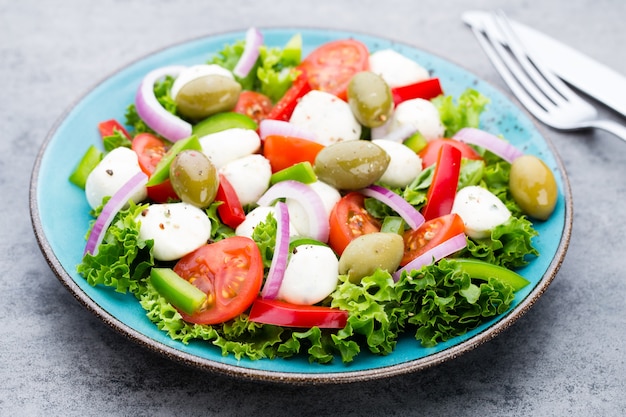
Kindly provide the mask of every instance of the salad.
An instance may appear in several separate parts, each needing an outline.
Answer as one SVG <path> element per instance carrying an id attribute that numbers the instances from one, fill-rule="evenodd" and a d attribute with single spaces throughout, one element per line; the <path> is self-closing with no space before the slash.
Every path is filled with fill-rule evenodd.
<path id="1" fill-rule="evenodd" d="M 391 354 L 401 333 L 414 333 L 416 342 L 428 347 L 459 335 L 508 310 L 517 291 L 529 283 L 515 271 L 538 255 L 531 242 L 537 234 L 531 221 L 547 220 L 554 208 L 558 192 L 553 175 L 539 158 L 524 155 L 499 135 L 480 130 L 480 115 L 490 100 L 471 88 L 457 97 L 447 96 L 438 78 L 413 61 L 392 50 L 371 51 L 356 39 L 331 41 L 302 58 L 302 38 L 297 34 L 283 47 L 268 47 L 257 29 L 250 29 L 245 39 L 226 46 L 198 65 L 162 67 L 146 74 L 126 112 L 126 121 L 106 120 L 99 124 L 102 146 L 90 146 L 69 179 L 84 190 L 94 218 L 87 232 L 84 256 L 78 270 L 88 283 L 135 295 L 151 321 L 176 341 L 205 340 L 237 358 L 258 359 L 307 355 L 313 362 L 354 361 L 363 350 L 382 355 Z"/>

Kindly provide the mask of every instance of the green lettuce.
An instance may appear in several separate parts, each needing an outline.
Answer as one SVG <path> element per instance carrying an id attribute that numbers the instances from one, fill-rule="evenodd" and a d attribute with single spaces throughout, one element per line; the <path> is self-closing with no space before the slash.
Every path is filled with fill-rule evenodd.
<path id="1" fill-rule="evenodd" d="M 444 137 L 452 137 L 456 132 L 465 127 L 471 127 L 478 128 L 481 114 L 490 100 L 475 89 L 468 88 L 459 96 L 456 102 L 452 96 L 448 95 L 442 95 L 430 100 L 437 108 L 439 112 L 441 120 L 445 128 Z"/>
<path id="2" fill-rule="evenodd" d="M 285 93 L 299 74 L 294 68 L 300 63 L 301 57 L 302 41 L 300 35 L 294 35 L 283 48 L 261 45 L 258 59 L 246 77 L 235 77 L 244 90 L 258 91 L 269 97 L 273 102 L 277 102 Z M 238 62 L 245 48 L 245 41 L 241 40 L 231 44 L 225 45 L 222 50 L 213 55 L 207 62 L 211 64 L 216 64 L 232 71 Z"/>
<path id="3" fill-rule="evenodd" d="M 139 224 L 135 219 L 148 205 L 136 205 L 131 202 L 128 208 L 117 213 L 112 223 L 108 229 L 96 255 L 86 253 L 77 268 L 77 272 L 83 276 L 91 286 L 102 285 L 113 288 L 118 292 L 124 293 L 128 292 L 139 293 L 143 290 L 144 280 L 150 274 L 150 270 L 154 263 L 154 259 L 151 250 L 153 244 L 152 240 L 146 241 L 139 237 Z"/>

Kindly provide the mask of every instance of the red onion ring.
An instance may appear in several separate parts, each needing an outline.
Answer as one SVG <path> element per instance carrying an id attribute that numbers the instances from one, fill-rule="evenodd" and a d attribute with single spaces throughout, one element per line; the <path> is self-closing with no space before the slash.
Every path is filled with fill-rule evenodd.
<path id="1" fill-rule="evenodd" d="M 233 70 L 233 74 L 241 78 L 246 77 L 255 64 L 260 52 L 260 47 L 263 42 L 263 36 L 256 28 L 252 27 L 247 30 L 245 44 L 243 53 Z"/>
<path id="2" fill-rule="evenodd" d="M 182 66 L 169 66 L 156 69 L 150 72 L 143 78 L 135 97 L 135 102 L 136 110 L 140 118 L 152 129 L 157 133 L 167 139 L 174 142 L 191 136 L 192 132 L 192 125 L 167 111 L 158 101 L 154 93 L 154 85 L 156 81 L 168 75 L 172 76 L 176 76 L 186 67 Z"/>
<path id="3" fill-rule="evenodd" d="M 125 183 L 108 201 L 103 208 L 92 228 L 83 254 L 89 253 L 94 256 L 97 254 L 99 245 L 101 244 L 108 228 L 116 215 L 128 202 L 131 196 L 140 189 L 145 186 L 148 180 L 148 176 L 142 172 L 138 172 Z"/>
<path id="4" fill-rule="evenodd" d="M 268 189 L 258 200 L 257 204 L 261 206 L 269 206 L 276 200 L 280 198 L 287 198 L 292 199 L 300 203 L 307 214 L 309 227 L 308 236 L 322 242 L 327 242 L 329 235 L 329 223 L 324 205 L 321 198 L 312 188 L 305 184 L 294 180 L 286 180 L 277 183 Z"/>
<path id="5" fill-rule="evenodd" d="M 429 265 L 464 248 L 466 246 L 467 242 L 465 233 L 460 233 L 452 237 L 419 256 L 398 270 L 393 274 L 393 278 L 396 282 L 400 279 L 402 272 L 406 271 L 419 270 L 424 266 Z"/>
<path id="6" fill-rule="evenodd" d="M 521 151 L 508 142 L 494 135 L 482 130 L 474 128 L 463 128 L 456 133 L 453 137 L 453 139 L 463 142 L 481 147 L 493 153 L 511 164 L 515 159 L 524 154 Z"/>
<path id="7" fill-rule="evenodd" d="M 376 185 L 371 185 L 359 191 L 362 194 L 368 197 L 372 197 L 380 201 L 384 204 L 388 206 L 404 219 L 407 224 L 414 230 L 423 224 L 425 220 L 423 215 L 403 198 L 392 191 L 383 187 Z"/>
<path id="8" fill-rule="evenodd" d="M 275 299 L 280 288 L 288 262 L 289 248 L 289 232 L 290 228 L 289 221 L 289 212 L 286 204 L 279 201 L 276 205 L 276 212 L 277 228 L 275 248 L 269 271 L 263 288 L 261 292 L 261 297 L 267 299 Z"/>

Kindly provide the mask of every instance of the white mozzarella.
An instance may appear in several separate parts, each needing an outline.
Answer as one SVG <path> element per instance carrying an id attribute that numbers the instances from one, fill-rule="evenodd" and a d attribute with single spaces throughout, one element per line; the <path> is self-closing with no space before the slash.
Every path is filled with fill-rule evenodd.
<path id="1" fill-rule="evenodd" d="M 230 162 L 248 155 L 253 154 L 259 150 L 261 145 L 261 141 L 259 136 L 253 129 L 233 128 L 204 136 L 199 139 L 203 152 L 218 170 Z"/>
<path id="2" fill-rule="evenodd" d="M 493 229 L 497 226 L 504 223 L 511 217 L 511 213 L 501 200 L 487 189 L 479 186 L 469 186 L 463 188 L 457 192 L 453 205 L 452 212 L 458 214 L 464 222 L 465 228 L 465 233 L 470 237 L 478 239 L 489 237 Z"/>
<path id="3" fill-rule="evenodd" d="M 390 159 L 389 165 L 380 179 L 381 182 L 392 187 L 404 187 L 408 185 L 419 175 L 422 170 L 422 162 L 420 157 L 412 150 L 401 143 L 391 141 L 382 139 L 372 140 L 373 143 L 379 146 L 389 155 Z"/>
<path id="4" fill-rule="evenodd" d="M 315 137 L 315 141 L 325 146 L 342 141 L 355 140 L 360 138 L 362 129 L 352 112 L 348 103 L 329 93 L 317 90 L 313 90 L 302 97 L 296 106 L 290 119 L 290 123 L 312 132 Z"/>
<path id="5" fill-rule="evenodd" d="M 143 210 L 136 220 L 141 222 L 139 234 L 140 238 L 146 240 L 152 239 L 154 241 L 153 252 L 155 259 L 163 261 L 172 261 L 180 258 L 207 243 L 211 233 L 211 222 L 204 211 L 190 204 L 182 202 L 167 204 L 154 204 Z"/>
<path id="6" fill-rule="evenodd" d="M 270 214 L 276 218 L 276 206 L 260 206 L 255 208 L 247 214 L 243 222 L 236 228 L 235 233 L 238 236 L 243 236 L 251 238 L 255 228 L 261 223 L 266 222 L 268 214 Z M 299 235 L 297 231 L 290 221 L 290 236 L 294 236 Z"/>
<path id="7" fill-rule="evenodd" d="M 371 71 L 381 76 L 389 86 L 390 88 L 404 86 L 428 79 L 429 75 L 428 71 L 416 62 L 393 50 L 389 49 L 373 52 L 369 58 L 369 66 Z"/>
<path id="8" fill-rule="evenodd" d="M 127 182 L 135 175 L 141 171 L 136 153 L 130 149 L 125 147 L 118 147 L 109 152 L 92 171 L 86 179 L 85 192 L 88 203 L 93 208 L 101 206 L 103 197 L 112 196 Z M 142 186 L 130 199 L 137 203 L 147 198 L 147 189 Z"/>
<path id="9" fill-rule="evenodd" d="M 297 200 L 287 198 L 286 202 L 289 212 L 290 221 L 299 234 L 306 235 L 309 228 L 309 219 L 306 210 Z M 335 205 L 341 198 L 340 193 L 333 187 L 321 181 L 317 181 L 313 183 L 308 184 L 320 197 L 325 209 L 327 218 L 329 217 L 332 210 Z"/>
<path id="10" fill-rule="evenodd" d="M 310 305 L 315 304 L 323 300 L 334 291 L 338 281 L 338 266 L 339 262 L 334 252 L 329 247 L 318 245 L 300 245 L 291 256 L 285 272 L 278 294 L 278 298 L 293 304 L 304 305 Z"/>
<path id="11" fill-rule="evenodd" d="M 388 122 L 387 134 L 397 129 L 404 129 L 407 125 L 416 129 L 429 141 L 443 136 L 445 129 L 441 121 L 438 109 L 430 101 L 423 99 L 413 99 L 402 102 L 398 105 L 394 111 L 393 115 Z"/>
<path id="12" fill-rule="evenodd" d="M 270 183 L 270 179 L 272 174 L 270 163 L 266 158 L 259 154 L 253 154 L 235 160 L 228 163 L 219 170 L 221 174 L 225 176 L 234 189 L 242 205 L 244 206 L 255 203 L 268 188 Z"/>
<path id="13" fill-rule="evenodd" d="M 219 75 L 234 79 L 233 73 L 217 64 L 202 64 L 200 65 L 196 65 L 189 67 L 182 71 L 174 81 L 170 93 L 171 98 L 175 100 L 178 93 L 183 86 L 193 80 L 208 75 Z"/>

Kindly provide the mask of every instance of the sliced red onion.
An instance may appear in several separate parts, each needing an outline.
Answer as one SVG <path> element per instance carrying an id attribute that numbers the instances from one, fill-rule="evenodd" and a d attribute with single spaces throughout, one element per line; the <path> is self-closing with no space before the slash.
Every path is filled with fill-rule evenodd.
<path id="1" fill-rule="evenodd" d="M 136 94 L 135 101 L 136 110 L 140 118 L 152 129 L 157 133 L 167 139 L 174 142 L 191 136 L 192 132 L 192 128 L 191 124 L 169 112 L 159 103 L 154 93 L 154 85 L 156 81 L 168 75 L 176 77 L 185 67 L 183 66 L 169 66 L 156 69 L 150 72 L 144 77 Z"/>
<path id="2" fill-rule="evenodd" d="M 388 206 L 404 219 L 407 224 L 414 230 L 423 224 L 425 220 L 422 214 L 410 204 L 400 196 L 392 191 L 383 187 L 376 185 L 372 185 L 360 190 L 360 193 L 368 197 L 372 197 L 380 201 L 384 204 Z"/>
<path id="3" fill-rule="evenodd" d="M 474 128 L 463 128 L 456 133 L 453 137 L 453 139 L 463 142 L 481 147 L 493 153 L 510 163 L 518 157 L 524 154 L 521 151 L 508 142 L 494 135 L 482 130 Z"/>
<path id="4" fill-rule="evenodd" d="M 138 172 L 123 185 L 108 201 L 103 208 L 92 228 L 83 254 L 89 253 L 95 256 L 99 247 L 103 240 L 107 230 L 116 215 L 128 202 L 131 196 L 147 184 L 148 176 L 142 172 Z"/>
<path id="5" fill-rule="evenodd" d="M 312 141 L 315 141 L 315 137 L 314 133 L 304 128 L 295 125 L 286 121 L 270 119 L 263 119 L 259 125 L 259 133 L 262 140 L 269 136 L 275 135 L 282 136 L 294 137 Z"/>
<path id="6" fill-rule="evenodd" d="M 263 42 L 263 36 L 256 28 L 252 27 L 246 32 L 246 36 L 244 50 L 238 62 L 233 70 L 233 74 L 241 78 L 246 77 L 255 64 L 260 52 L 260 47 Z"/>
<path id="7" fill-rule="evenodd" d="M 284 275 L 287 266 L 289 251 L 289 232 L 290 228 L 289 219 L 289 212 L 286 204 L 280 201 L 276 205 L 276 212 L 277 229 L 274 253 L 266 280 L 263 288 L 261 292 L 261 298 L 274 299 L 277 297 Z"/>
<path id="8" fill-rule="evenodd" d="M 312 188 L 305 184 L 294 180 L 286 180 L 275 184 L 266 191 L 256 203 L 261 206 L 269 206 L 276 200 L 280 198 L 287 198 L 292 199 L 300 203 L 307 215 L 309 228 L 308 236 L 322 242 L 327 242 L 329 235 L 329 223 L 324 205 L 322 199 Z"/>
<path id="9" fill-rule="evenodd" d="M 393 274 L 393 279 L 397 282 L 400 278 L 403 271 L 420 270 L 423 266 L 429 265 L 464 248 L 467 243 L 465 233 L 460 233 L 436 246 L 413 260 L 403 267 L 399 269 Z"/>

